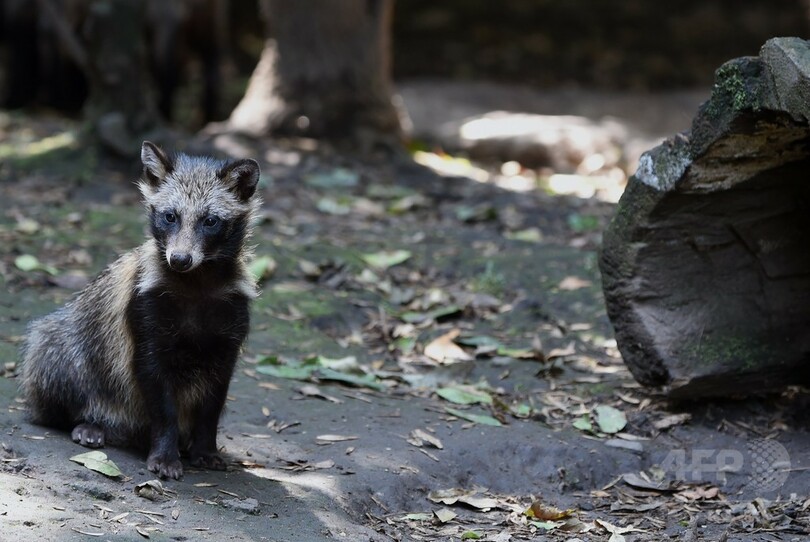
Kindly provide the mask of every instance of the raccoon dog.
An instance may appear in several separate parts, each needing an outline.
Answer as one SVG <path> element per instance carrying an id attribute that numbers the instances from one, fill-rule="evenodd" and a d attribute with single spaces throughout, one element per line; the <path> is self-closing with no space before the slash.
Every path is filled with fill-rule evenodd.
<path id="1" fill-rule="evenodd" d="M 221 470 L 227 466 L 216 450 L 217 427 L 236 360 L 249 328 L 248 302 L 257 295 L 255 284 L 245 265 L 248 254 L 245 244 L 259 200 L 255 192 L 259 176 L 259 164 L 249 159 L 227 162 L 181 154 L 169 156 L 151 142 L 144 142 L 140 153 L 144 168 L 139 185 L 148 213 L 152 236 L 144 244 L 119 258 L 65 306 L 31 324 L 22 351 L 21 386 L 33 422 L 70 430 L 74 441 L 93 449 L 108 443 L 148 448 L 147 468 L 165 478 L 179 478 L 183 472 L 179 451 L 188 452 L 191 465 Z"/>

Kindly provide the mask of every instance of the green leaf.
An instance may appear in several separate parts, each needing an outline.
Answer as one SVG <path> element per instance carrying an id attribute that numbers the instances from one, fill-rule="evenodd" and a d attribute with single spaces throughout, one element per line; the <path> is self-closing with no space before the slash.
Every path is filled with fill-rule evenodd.
<path id="1" fill-rule="evenodd" d="M 379 391 L 383 391 L 387 388 L 381 384 L 375 376 L 370 374 L 358 375 L 349 374 L 326 368 L 322 368 L 317 370 L 317 376 L 322 380 L 336 381 L 352 385 L 358 387 L 366 387 Z"/>
<path id="2" fill-rule="evenodd" d="M 255 368 L 258 373 L 264 374 L 275 377 L 296 380 L 309 380 L 316 368 L 311 366 L 291 365 L 293 366 L 283 365 L 278 366 L 270 365 L 260 365 Z"/>
<path id="3" fill-rule="evenodd" d="M 57 269 L 52 266 L 42 264 L 35 256 L 28 254 L 24 254 L 15 258 L 15 266 L 19 269 L 26 272 L 41 270 L 53 275 L 57 275 L 58 273 Z"/>
<path id="4" fill-rule="evenodd" d="M 583 215 L 576 213 L 569 215 L 567 219 L 569 227 L 575 232 L 579 233 L 598 230 L 600 227 L 599 219 L 595 216 L 591 215 Z"/>
<path id="5" fill-rule="evenodd" d="M 598 425 L 601 432 L 612 434 L 621 431 L 627 425 L 627 419 L 623 412 L 613 407 L 606 405 L 600 405 L 595 408 L 597 426 Z"/>
<path id="6" fill-rule="evenodd" d="M 360 369 L 356 356 L 348 356 L 341 358 L 330 358 L 318 355 L 307 359 L 306 362 L 309 363 L 316 364 L 322 367 L 332 369 L 338 371 L 357 371 Z"/>
<path id="7" fill-rule="evenodd" d="M 500 341 L 493 337 L 483 335 L 481 336 L 460 336 L 453 341 L 457 343 L 466 346 L 480 347 L 482 346 L 489 347 L 501 347 Z"/>
<path id="8" fill-rule="evenodd" d="M 492 404 L 493 400 L 490 394 L 480 390 L 466 386 L 457 386 L 453 387 L 443 387 L 436 390 L 437 395 L 448 401 L 461 405 L 480 404 Z"/>
<path id="9" fill-rule="evenodd" d="M 356 186 L 359 180 L 359 174 L 346 168 L 335 168 L 330 171 L 313 173 L 305 176 L 304 179 L 305 183 L 313 187 L 320 188 L 350 188 Z"/>
<path id="10" fill-rule="evenodd" d="M 562 526 L 566 522 L 562 521 L 529 521 L 530 524 L 538 528 L 541 528 L 547 531 L 552 531 Z"/>
<path id="11" fill-rule="evenodd" d="M 394 348 L 398 349 L 402 354 L 407 355 L 411 354 L 415 349 L 417 342 L 416 338 L 412 337 L 400 337 L 395 339 L 393 343 Z"/>
<path id="12" fill-rule="evenodd" d="M 406 312 L 401 314 L 400 317 L 404 322 L 416 324 L 436 320 L 444 317 L 456 314 L 461 312 L 461 308 L 456 305 L 448 305 L 425 313 L 411 312 Z"/>
<path id="13" fill-rule="evenodd" d="M 346 202 L 344 198 L 340 200 L 324 197 L 319 200 L 316 204 L 317 209 L 325 214 L 338 215 L 346 215 L 350 213 L 352 209 L 350 204 Z"/>
<path id="14" fill-rule="evenodd" d="M 71 457 L 70 460 L 80 464 L 91 470 L 98 472 L 109 477 L 117 477 L 122 475 L 122 473 L 115 463 L 107 458 L 106 454 L 100 451 L 92 451 Z"/>
<path id="15" fill-rule="evenodd" d="M 385 269 L 402 263 L 411 258 L 412 254 L 410 251 L 404 250 L 395 250 L 393 251 L 383 251 L 375 253 L 362 254 L 361 257 L 367 264 L 378 269 Z"/>
<path id="16" fill-rule="evenodd" d="M 593 432 L 593 427 L 590 421 L 587 416 L 583 416 L 573 421 L 573 427 L 582 431 Z"/>
<path id="17" fill-rule="evenodd" d="M 534 227 L 518 231 L 505 233 L 505 238 L 512 240 L 534 243 L 540 243 L 543 239 L 542 232 L 538 228 Z"/>
<path id="18" fill-rule="evenodd" d="M 282 363 L 277 356 L 268 356 L 259 361 L 256 367 L 256 372 L 279 378 L 298 380 L 309 380 L 317 366 L 313 363 L 293 364 L 287 365 Z"/>
<path id="19" fill-rule="evenodd" d="M 445 408 L 445 411 L 452 415 L 462 419 L 468 420 L 468 421 L 484 425 L 495 426 L 502 426 L 501 422 L 493 417 L 486 415 L 481 415 L 471 414 L 457 409 L 449 408 Z"/>
<path id="20" fill-rule="evenodd" d="M 479 539 L 483 536 L 475 531 L 469 530 L 462 533 L 461 538 L 462 540 L 471 539 Z"/>
<path id="21" fill-rule="evenodd" d="M 509 408 L 512 415 L 518 418 L 528 418 L 532 413 L 532 408 L 530 404 L 522 403 Z"/>
<path id="22" fill-rule="evenodd" d="M 276 261 L 270 256 L 262 256 L 254 259 L 248 266 L 249 271 L 257 282 L 261 282 L 273 275 L 277 267 Z"/>
<path id="23" fill-rule="evenodd" d="M 528 359 L 537 357 L 536 353 L 533 349 L 529 348 L 510 348 L 501 346 L 496 351 L 497 355 L 507 357 L 518 359 Z"/>

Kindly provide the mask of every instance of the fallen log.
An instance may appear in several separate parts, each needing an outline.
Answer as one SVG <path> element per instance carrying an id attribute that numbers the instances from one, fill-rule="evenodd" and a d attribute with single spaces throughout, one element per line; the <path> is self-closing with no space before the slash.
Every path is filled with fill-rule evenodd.
<path id="1" fill-rule="evenodd" d="M 698 111 L 690 131 L 673 137 L 643 155 L 636 173 L 632 176 L 603 239 L 600 263 L 607 308 L 622 356 L 635 378 L 646 386 L 663 386 L 670 396 L 688 398 L 745 394 L 810 382 L 810 42 L 796 38 L 774 38 L 763 46 L 758 57 L 732 59 L 717 70 L 712 96 Z"/>

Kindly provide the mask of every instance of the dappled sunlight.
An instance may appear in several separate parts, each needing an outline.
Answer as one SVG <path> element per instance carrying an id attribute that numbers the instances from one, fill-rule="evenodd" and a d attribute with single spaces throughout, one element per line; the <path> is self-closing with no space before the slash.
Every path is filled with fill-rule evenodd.
<path id="1" fill-rule="evenodd" d="M 501 164 L 499 169 L 494 166 L 488 168 L 468 159 L 443 153 L 416 151 L 413 156 L 416 162 L 429 168 L 441 176 L 454 177 L 465 177 L 481 183 L 488 183 L 511 192 L 526 193 L 541 190 L 551 195 L 567 195 L 585 199 L 594 199 L 610 203 L 617 203 L 623 192 L 627 181 L 627 175 L 623 169 L 616 167 L 602 169 L 598 167 L 589 172 L 568 174 L 558 173 L 550 173 L 546 170 L 539 171 L 524 167 L 516 161 L 508 161 Z M 599 154 L 588 155 L 582 163 L 604 163 L 604 157 Z"/>
<path id="2" fill-rule="evenodd" d="M 292 473 L 280 469 L 264 468 L 256 468 L 254 469 L 246 469 L 245 472 L 257 477 L 282 483 L 291 496 L 298 498 L 305 498 L 309 491 L 314 491 L 335 500 L 340 496 L 339 485 L 336 481 L 334 476 L 315 473 Z"/>

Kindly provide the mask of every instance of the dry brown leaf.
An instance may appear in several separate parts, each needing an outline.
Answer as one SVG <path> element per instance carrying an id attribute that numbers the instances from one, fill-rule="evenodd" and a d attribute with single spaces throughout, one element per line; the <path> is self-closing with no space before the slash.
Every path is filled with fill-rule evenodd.
<path id="1" fill-rule="evenodd" d="M 336 404 L 340 404 L 344 402 L 341 399 L 328 395 L 320 391 L 320 389 L 314 385 L 308 384 L 299 388 L 298 392 L 307 397 L 313 397 L 323 399 Z"/>
<path id="2" fill-rule="evenodd" d="M 537 519 L 543 521 L 555 521 L 567 518 L 573 515 L 577 511 L 574 509 L 561 510 L 555 507 L 545 505 L 539 501 L 534 501 L 528 509 L 523 513 L 528 517 Z"/>
<path id="3" fill-rule="evenodd" d="M 708 487 L 696 487 L 683 490 L 677 493 L 677 496 L 682 497 L 691 501 L 704 500 L 708 500 L 717 498 L 719 494 L 719 488 L 714 486 L 710 486 Z"/>
<path id="4" fill-rule="evenodd" d="M 576 290 L 592 286 L 592 281 L 582 279 L 576 276 L 566 276 L 558 285 L 559 290 L 571 291 Z"/>
<path id="5" fill-rule="evenodd" d="M 408 442 L 418 447 L 420 447 L 426 443 L 438 449 L 443 449 L 443 444 L 438 438 L 420 429 L 415 429 L 410 434 Z"/>
<path id="6" fill-rule="evenodd" d="M 323 442 L 328 442 L 330 443 L 335 442 L 339 442 L 356 440 L 360 437 L 356 436 L 349 436 L 333 434 L 325 434 L 323 435 L 316 436 L 316 440 Z"/>
<path id="7" fill-rule="evenodd" d="M 445 362 L 449 362 L 469 360 L 474 359 L 470 355 L 454 342 L 454 339 L 458 337 L 461 329 L 455 328 L 453 330 L 437 338 L 427 345 L 424 350 L 424 354 L 429 358 L 441 363 Z"/>
<path id="8" fill-rule="evenodd" d="M 680 414 L 675 414 L 667 416 L 657 421 L 653 422 L 653 426 L 658 430 L 662 431 L 670 428 L 674 426 L 683 424 L 691 419 L 691 414 L 687 413 Z"/>
<path id="9" fill-rule="evenodd" d="M 549 360 L 559 357 L 565 357 L 573 355 L 576 353 L 574 342 L 572 340 L 566 347 L 562 348 L 554 348 L 546 355 L 546 359 Z"/>

